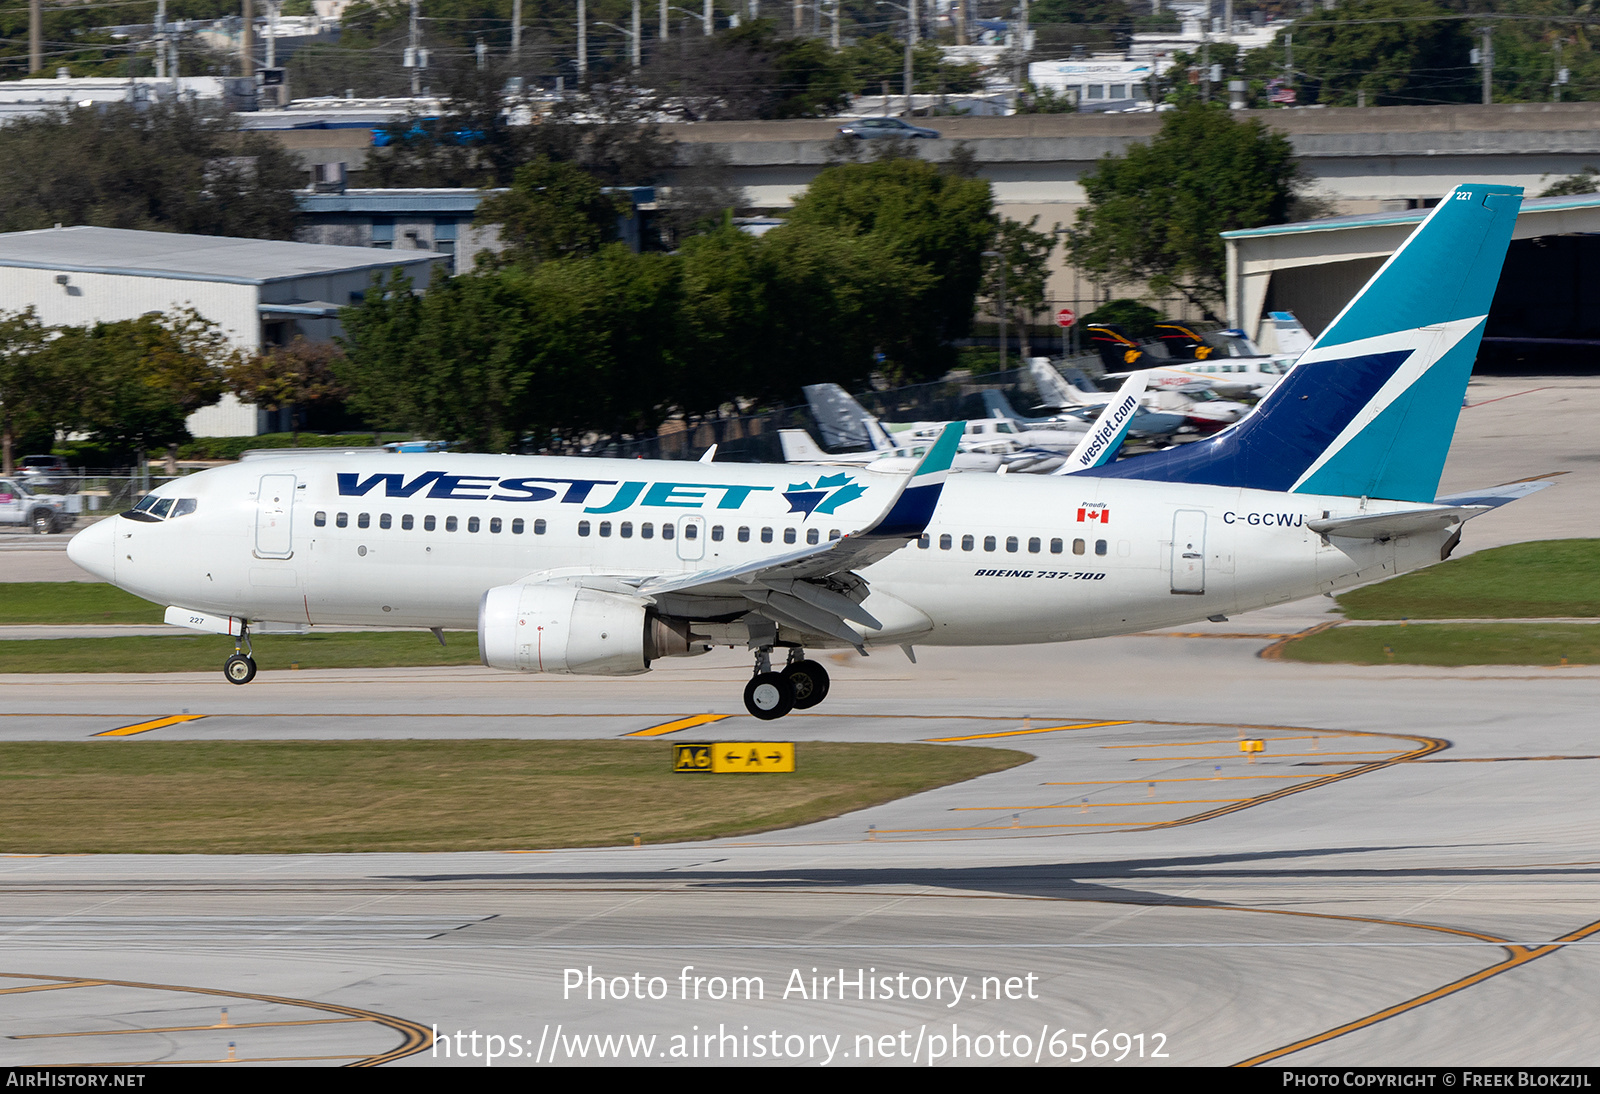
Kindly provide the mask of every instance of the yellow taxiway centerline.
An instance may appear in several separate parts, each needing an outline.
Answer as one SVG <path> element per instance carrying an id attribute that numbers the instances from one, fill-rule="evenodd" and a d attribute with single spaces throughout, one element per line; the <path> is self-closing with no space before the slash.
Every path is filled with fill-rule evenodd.
<path id="1" fill-rule="evenodd" d="M 1134 724 L 1131 720 L 1107 721 L 1072 724 L 985 733 L 971 735 L 933 738 L 924 739 L 929 743 L 952 743 L 1018 736 L 1090 728 Z"/>

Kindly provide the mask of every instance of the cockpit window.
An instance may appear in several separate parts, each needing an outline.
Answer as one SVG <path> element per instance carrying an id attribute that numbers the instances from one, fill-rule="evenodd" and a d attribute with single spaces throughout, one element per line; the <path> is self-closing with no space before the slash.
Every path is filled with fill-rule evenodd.
<path id="1" fill-rule="evenodd" d="M 149 495 L 142 499 L 124 516 L 139 521 L 152 522 L 184 516 L 197 511 L 198 500 L 193 498 L 176 499 Z"/>
<path id="2" fill-rule="evenodd" d="M 172 507 L 174 499 L 168 498 L 159 498 L 149 510 L 151 514 L 159 519 L 163 519 L 167 517 Z"/>
<path id="3" fill-rule="evenodd" d="M 156 503 L 159 499 L 153 495 L 148 495 L 140 500 L 134 507 L 134 511 L 146 512 L 150 510 Z"/>
<path id="4" fill-rule="evenodd" d="M 178 500 L 169 516 L 173 519 L 190 514 L 196 511 L 197 507 L 197 499 L 193 498 L 184 498 Z"/>

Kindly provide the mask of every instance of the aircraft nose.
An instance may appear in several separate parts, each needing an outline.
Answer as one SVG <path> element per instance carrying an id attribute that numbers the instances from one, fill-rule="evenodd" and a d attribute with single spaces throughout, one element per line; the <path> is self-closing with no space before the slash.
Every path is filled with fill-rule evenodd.
<path id="1" fill-rule="evenodd" d="M 77 534 L 69 541 L 67 549 L 68 557 L 75 565 L 101 579 L 110 582 L 114 581 L 115 522 L 119 518 L 111 517 L 100 520 Z"/>

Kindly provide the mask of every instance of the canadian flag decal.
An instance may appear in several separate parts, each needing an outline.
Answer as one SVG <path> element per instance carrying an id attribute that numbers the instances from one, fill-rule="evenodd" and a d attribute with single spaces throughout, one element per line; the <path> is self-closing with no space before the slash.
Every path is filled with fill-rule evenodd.
<path id="1" fill-rule="evenodd" d="M 1077 511 L 1077 522 L 1098 522 L 1104 524 L 1109 524 L 1109 508 L 1088 508 L 1080 507 Z"/>

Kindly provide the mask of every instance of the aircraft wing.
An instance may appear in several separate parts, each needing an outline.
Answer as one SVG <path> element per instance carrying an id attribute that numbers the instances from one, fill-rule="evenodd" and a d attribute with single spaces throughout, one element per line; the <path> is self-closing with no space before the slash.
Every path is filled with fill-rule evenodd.
<path id="1" fill-rule="evenodd" d="M 654 597 L 674 595 L 735 601 L 787 627 L 837 638 L 861 649 L 861 637 L 844 625 L 847 619 L 875 631 L 883 625 L 858 605 L 866 592 L 866 582 L 852 573 L 892 554 L 923 533 L 936 507 L 965 426 L 961 422 L 949 423 L 924 457 L 876 517 L 864 529 L 831 541 L 714 569 L 624 579 L 639 595 Z"/>

